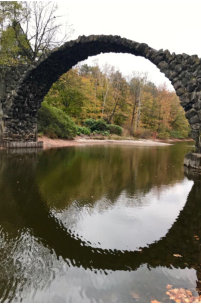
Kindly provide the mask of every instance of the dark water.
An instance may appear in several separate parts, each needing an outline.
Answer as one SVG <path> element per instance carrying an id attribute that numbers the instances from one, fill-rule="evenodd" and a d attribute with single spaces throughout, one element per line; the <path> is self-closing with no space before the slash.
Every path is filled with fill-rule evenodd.
<path id="1" fill-rule="evenodd" d="M 183 168 L 183 159 L 185 154 L 192 149 L 191 144 L 182 143 L 171 146 L 159 147 L 103 146 L 73 147 L 37 153 L 0 153 L 0 301 L 31 302 L 149 302 L 154 299 L 167 302 L 171 301 L 166 294 L 166 285 L 171 284 L 175 288 L 180 287 L 190 289 L 196 297 L 201 290 L 201 241 L 201 182 L 196 177 L 194 180 L 184 175 Z"/>

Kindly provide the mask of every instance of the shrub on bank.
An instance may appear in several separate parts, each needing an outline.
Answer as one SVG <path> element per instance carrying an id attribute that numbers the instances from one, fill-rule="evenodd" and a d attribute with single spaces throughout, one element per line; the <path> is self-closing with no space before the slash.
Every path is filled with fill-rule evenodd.
<path id="1" fill-rule="evenodd" d="M 89 118 L 91 119 L 87 119 L 84 121 L 84 125 L 89 128 L 90 128 L 91 132 L 96 131 L 94 130 L 101 131 L 107 131 L 108 127 L 107 129 L 107 125 L 105 121 L 101 119 L 96 119 L 98 120 L 93 119 Z"/>
<path id="2" fill-rule="evenodd" d="M 158 133 L 158 138 L 161 139 L 169 139 L 170 138 L 170 134 L 166 131 L 165 131 Z"/>
<path id="3" fill-rule="evenodd" d="M 89 118 L 90 119 L 85 119 L 84 121 L 84 125 L 90 129 L 91 131 L 91 127 L 92 129 L 95 122 L 95 119 Z"/>
<path id="4" fill-rule="evenodd" d="M 83 127 L 81 126 L 77 126 L 77 135 L 82 135 L 80 134 L 86 135 L 90 135 L 91 132 L 89 128 L 84 126 Z"/>
<path id="5" fill-rule="evenodd" d="M 109 131 L 110 131 L 111 134 L 122 135 L 122 129 L 123 131 L 122 127 L 119 126 L 114 124 L 108 124 L 107 126 Z"/>
<path id="6" fill-rule="evenodd" d="M 112 134 L 121 135 L 122 135 L 122 130 L 123 130 L 120 126 L 113 124 L 107 124 L 104 120 L 100 119 L 94 120 L 96 119 L 89 118 L 91 119 L 87 119 L 84 121 L 84 125 L 90 129 L 92 133 L 95 132 L 98 134 L 97 131 L 103 132 L 107 132 L 106 131 Z"/>
<path id="7" fill-rule="evenodd" d="M 94 135 L 98 135 L 109 136 L 110 134 L 110 132 L 108 131 L 104 131 L 94 130 L 92 134 Z"/>
<path id="8" fill-rule="evenodd" d="M 77 130 L 76 124 L 73 121 L 68 115 L 61 110 L 49 105 L 45 102 L 43 102 L 41 107 L 38 113 L 38 131 L 52 138 L 59 138 L 72 139 L 76 136 Z"/>
<path id="9" fill-rule="evenodd" d="M 44 101 L 38 113 L 38 132 L 43 134 L 51 138 L 59 138 L 72 139 L 77 135 L 81 135 L 81 134 L 90 136 L 90 134 L 95 135 L 109 136 L 111 134 L 122 135 L 122 129 L 120 126 L 113 124 L 107 124 L 104 120 L 100 119 L 94 120 L 96 119 L 86 119 L 84 122 L 84 126 L 77 126 L 71 118 L 62 110 L 50 105 Z"/>
<path id="10" fill-rule="evenodd" d="M 170 137 L 173 138 L 182 139 L 187 138 L 189 134 L 188 135 L 188 131 L 184 130 L 183 132 L 175 130 L 171 130 L 170 133 Z"/>

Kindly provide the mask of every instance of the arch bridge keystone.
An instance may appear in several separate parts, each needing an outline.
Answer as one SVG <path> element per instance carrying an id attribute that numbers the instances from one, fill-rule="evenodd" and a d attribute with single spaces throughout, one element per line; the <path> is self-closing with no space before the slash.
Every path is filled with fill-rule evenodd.
<path id="1" fill-rule="evenodd" d="M 25 67 L 20 66 L 16 68 L 12 67 L 0 67 L 0 78 L 1 82 L 0 89 L 0 136 L 1 144 L 9 147 L 15 145 L 22 146 L 31 144 L 36 146 L 37 138 L 37 114 L 44 97 L 47 93 L 53 84 L 59 77 L 70 69 L 79 62 L 86 59 L 90 56 L 108 52 L 121 53 L 127 53 L 146 58 L 158 67 L 161 72 L 170 80 L 180 100 L 181 104 L 185 111 L 186 115 L 191 127 L 191 134 L 196 146 L 196 153 L 201 153 L 201 59 L 196 55 L 179 54 L 171 53 L 167 50 L 156 50 L 143 43 L 138 43 L 118 36 L 96 35 L 92 35 L 87 37 L 81 36 L 76 40 L 68 42 L 51 52 L 46 58 L 39 62 L 35 66 Z M 6 73 L 6 69 L 12 71 L 12 73 Z"/>

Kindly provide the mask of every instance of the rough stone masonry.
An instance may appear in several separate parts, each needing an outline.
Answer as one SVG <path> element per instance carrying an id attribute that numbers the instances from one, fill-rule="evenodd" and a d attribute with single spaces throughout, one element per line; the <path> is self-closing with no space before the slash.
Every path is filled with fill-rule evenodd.
<path id="1" fill-rule="evenodd" d="M 195 141 L 197 153 L 201 153 L 201 59 L 196 55 L 179 54 L 171 53 L 167 50 L 156 50 L 143 43 L 139 43 L 117 36 L 93 35 L 88 37 L 82 36 L 76 40 L 68 42 L 53 51 L 44 59 L 33 66 L 6 67 L 1 65 L 0 70 L 0 140 L 2 144 L 12 144 L 12 142 L 37 142 L 37 113 L 45 96 L 53 84 L 62 74 L 66 72 L 79 62 L 86 59 L 90 56 L 108 52 L 123 53 L 128 53 L 137 56 L 141 56 L 149 60 L 159 68 L 171 82 L 180 100 L 181 104 L 185 111 L 186 115 L 191 127 L 192 137 Z"/>

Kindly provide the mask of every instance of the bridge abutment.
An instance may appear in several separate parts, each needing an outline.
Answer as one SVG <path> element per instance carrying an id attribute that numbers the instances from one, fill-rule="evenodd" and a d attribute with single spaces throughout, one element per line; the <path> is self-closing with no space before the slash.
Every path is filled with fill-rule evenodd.
<path id="1" fill-rule="evenodd" d="M 26 65 L 20 65 L 10 66 L 2 65 L 0 68 L 0 145 L 7 148 L 42 148 L 42 142 L 37 142 L 37 119 L 36 115 L 37 111 L 37 107 L 35 106 L 31 108 L 31 114 L 30 109 L 26 108 L 24 101 L 24 97 L 19 98 L 17 102 L 18 106 L 18 110 L 14 112 L 13 105 L 13 100 L 17 95 L 18 88 L 20 87 L 20 81 L 27 72 L 29 67 Z"/>
<path id="2" fill-rule="evenodd" d="M 44 144 L 40 141 L 38 141 L 37 126 L 37 118 L 32 116 L 29 120 L 27 117 L 23 118 L 23 117 L 20 119 L 10 118 L 6 118 L 4 121 L 3 126 L 2 139 L 1 143 L 3 147 L 8 148 L 42 148 Z"/>

